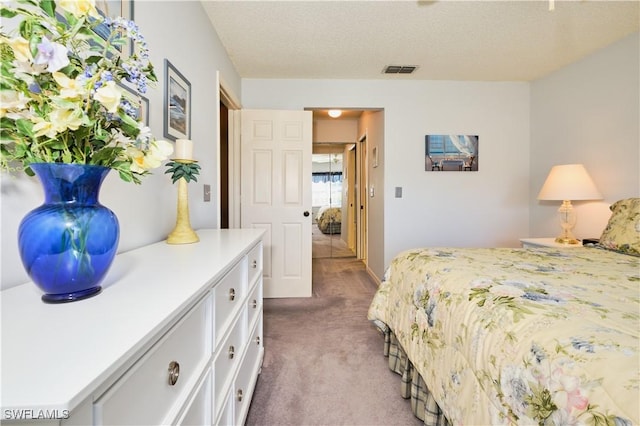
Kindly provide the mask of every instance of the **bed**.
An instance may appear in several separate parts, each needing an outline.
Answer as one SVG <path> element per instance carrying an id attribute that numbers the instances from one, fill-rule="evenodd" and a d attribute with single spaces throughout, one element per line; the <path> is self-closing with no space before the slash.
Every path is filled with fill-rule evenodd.
<path id="1" fill-rule="evenodd" d="M 389 367 L 402 376 L 401 396 L 411 399 L 412 411 L 427 424 L 599 424 L 640 425 L 640 198 L 620 200 L 612 206 L 612 216 L 597 246 L 569 248 L 422 248 L 404 251 L 393 259 L 370 306 L 368 317 L 384 334 L 384 354 L 389 357 Z"/>
<path id="2" fill-rule="evenodd" d="M 341 209 L 337 207 L 330 207 L 326 206 L 319 209 L 316 217 L 316 221 L 319 229 L 322 233 L 327 234 L 341 234 Z"/>

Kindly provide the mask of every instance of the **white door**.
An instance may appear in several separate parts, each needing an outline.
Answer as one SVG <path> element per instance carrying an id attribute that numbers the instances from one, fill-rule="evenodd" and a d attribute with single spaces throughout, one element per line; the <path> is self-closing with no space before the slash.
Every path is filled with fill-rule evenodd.
<path id="1" fill-rule="evenodd" d="M 312 226 L 311 207 L 312 122 L 312 111 L 241 110 L 241 228 L 265 228 L 264 249 L 264 298 L 307 297 L 312 296 L 311 271 Z"/>

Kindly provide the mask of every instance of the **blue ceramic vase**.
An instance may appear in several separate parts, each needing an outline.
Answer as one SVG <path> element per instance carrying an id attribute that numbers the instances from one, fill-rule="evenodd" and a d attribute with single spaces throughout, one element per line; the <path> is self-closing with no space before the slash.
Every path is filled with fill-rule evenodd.
<path id="1" fill-rule="evenodd" d="M 23 265 L 31 279 L 44 293 L 42 300 L 49 303 L 71 302 L 96 295 L 101 291 L 100 284 L 105 277 L 115 257 L 119 240 L 119 222 L 114 212 L 99 203 L 98 199 L 101 186 L 110 169 L 104 166 L 54 163 L 38 163 L 29 165 L 43 184 L 45 201 L 41 206 L 28 213 L 20 223 L 18 233 L 18 244 Z"/>

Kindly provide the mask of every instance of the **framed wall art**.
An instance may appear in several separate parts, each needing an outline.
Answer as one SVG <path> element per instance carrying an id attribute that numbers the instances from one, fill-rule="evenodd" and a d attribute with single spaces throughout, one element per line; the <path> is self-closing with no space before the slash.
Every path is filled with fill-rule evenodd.
<path id="1" fill-rule="evenodd" d="M 97 11 L 104 17 L 112 18 L 121 17 L 130 21 L 134 19 L 134 9 L 133 0 L 97 0 L 95 4 Z M 95 33 L 99 35 L 106 40 L 109 35 L 109 30 L 105 24 L 99 24 L 94 29 Z M 126 56 L 133 54 L 133 45 L 129 40 L 123 48 Z"/>
<path id="2" fill-rule="evenodd" d="M 425 135 L 425 171 L 461 171 L 463 172 L 479 170 L 479 135 L 436 135 Z"/>
<path id="3" fill-rule="evenodd" d="M 177 139 L 190 139 L 191 127 L 191 86 L 188 80 L 172 65 L 168 59 L 165 59 L 165 80 L 164 103 L 164 137 L 174 141 Z"/>
<path id="4" fill-rule="evenodd" d="M 123 93 L 123 97 L 127 100 L 133 109 L 134 117 L 137 121 L 142 121 L 145 126 L 149 126 L 149 100 L 145 97 L 140 95 L 135 91 L 129 87 L 123 84 L 117 84 L 120 88 L 124 89 Z"/>

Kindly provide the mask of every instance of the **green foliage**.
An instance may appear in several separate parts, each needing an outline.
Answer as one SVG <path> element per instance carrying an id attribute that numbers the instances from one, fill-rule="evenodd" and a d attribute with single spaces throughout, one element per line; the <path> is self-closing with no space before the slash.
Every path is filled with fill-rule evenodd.
<path id="1" fill-rule="evenodd" d="M 172 174 L 172 183 L 176 183 L 179 179 L 184 178 L 187 183 L 191 181 L 197 182 L 197 176 L 201 168 L 197 163 L 193 162 L 187 162 L 189 163 L 175 161 L 171 161 L 166 164 L 168 168 L 165 172 L 165 174 Z"/>
<path id="2" fill-rule="evenodd" d="M 15 0 L 0 4 L 0 16 L 5 20 L 16 20 L 15 31 L 6 33 L 0 28 L 0 102 L 2 109 L 0 120 L 0 168 L 7 170 L 28 170 L 31 163 L 50 162 L 102 165 L 117 170 L 124 181 L 139 183 L 141 178 L 167 158 L 174 148 L 168 142 L 155 140 L 139 116 L 140 95 L 157 80 L 145 41 L 134 22 L 120 18 L 105 18 L 100 15 L 91 0 L 77 0 L 57 3 L 53 0 Z M 124 84 L 136 94 L 132 97 L 125 97 Z M 129 43 L 135 45 L 134 53 L 129 54 Z"/>

